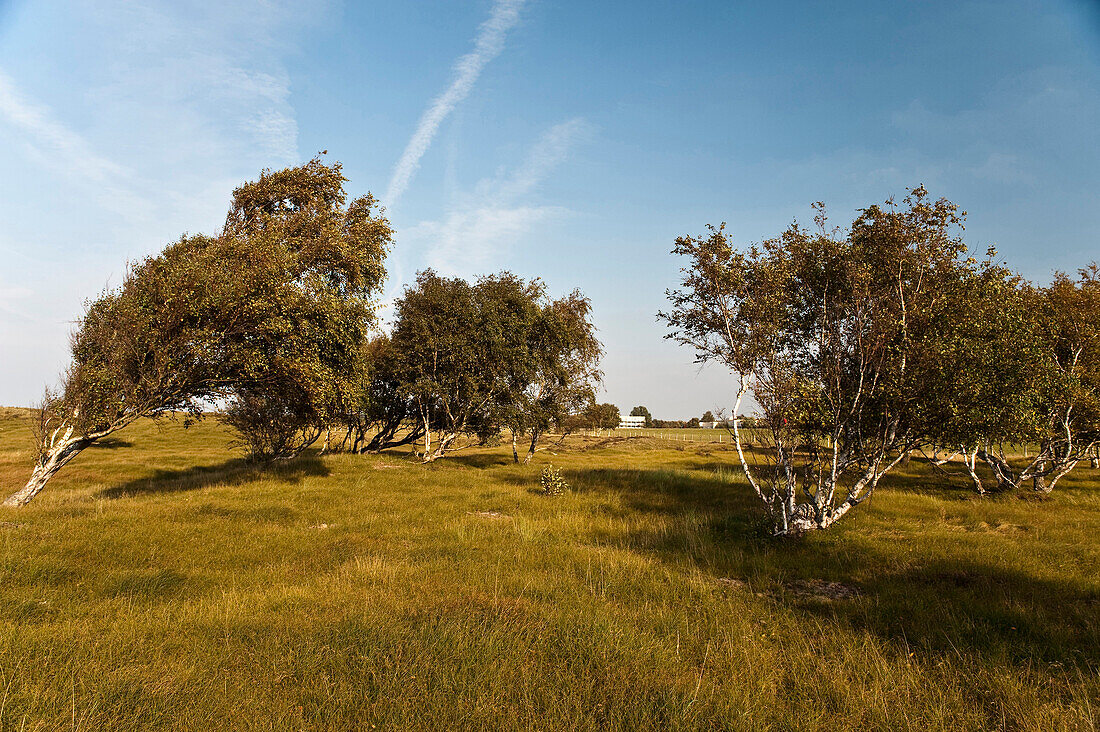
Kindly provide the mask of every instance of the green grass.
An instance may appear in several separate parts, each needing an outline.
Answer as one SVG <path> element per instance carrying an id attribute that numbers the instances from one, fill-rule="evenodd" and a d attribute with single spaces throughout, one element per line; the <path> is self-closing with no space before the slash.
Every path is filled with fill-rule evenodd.
<path id="1" fill-rule="evenodd" d="M 578 439 L 524 467 L 510 464 L 510 447 L 474 450 L 423 468 L 403 454 L 308 456 L 266 471 L 247 465 L 227 449 L 230 436 L 211 420 L 192 428 L 142 423 L 78 457 L 28 508 L 0 510 L 0 730 L 598 729 L 1095 729 L 1100 705 L 1100 476 L 1086 468 L 1044 501 L 1015 496 L 979 499 L 957 478 L 954 486 L 916 461 L 834 530 L 782 544 L 767 539 L 728 446 Z M 0 414 L 0 490 L 16 490 L 30 468 L 26 413 Z M 539 473 L 551 461 L 574 487 L 559 499 L 538 494 Z M 859 594 L 832 600 L 819 590 L 832 581 Z"/>

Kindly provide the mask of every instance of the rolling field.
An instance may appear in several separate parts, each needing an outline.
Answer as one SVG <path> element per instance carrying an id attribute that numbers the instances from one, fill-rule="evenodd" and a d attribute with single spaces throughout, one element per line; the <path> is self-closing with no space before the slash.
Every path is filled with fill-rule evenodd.
<path id="1" fill-rule="evenodd" d="M 950 480 L 915 460 L 833 530 L 782 544 L 767 538 L 729 445 L 620 438 L 575 438 L 536 457 L 534 466 L 512 465 L 509 446 L 470 450 L 424 468 L 406 454 L 308 456 L 268 469 L 248 465 L 227 447 L 233 437 L 212 420 L 186 430 L 172 421 L 140 423 L 80 455 L 25 509 L 0 509 L 0 730 L 723 729 L 1094 730 L 1100 716 L 1100 474 L 1085 467 L 1044 500 L 1024 494 L 978 499 L 961 476 Z M 0 409 L 0 491 L 15 491 L 29 473 L 31 440 L 27 412 Z M 538 494 L 540 467 L 553 462 L 574 488 L 559 499 Z"/>

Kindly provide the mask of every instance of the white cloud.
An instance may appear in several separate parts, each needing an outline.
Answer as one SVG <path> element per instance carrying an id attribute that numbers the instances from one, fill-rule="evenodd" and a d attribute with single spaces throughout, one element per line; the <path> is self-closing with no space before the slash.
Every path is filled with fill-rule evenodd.
<path id="1" fill-rule="evenodd" d="M 480 27 L 474 50 L 457 61 L 454 67 L 454 77 L 448 88 L 432 102 L 421 118 L 414 133 L 395 167 L 383 201 L 390 208 L 394 207 L 407 188 L 420 163 L 421 159 L 430 146 L 441 124 L 457 105 L 468 96 L 485 66 L 502 51 L 507 32 L 517 23 L 525 0 L 496 0 L 489 19 Z"/>
<path id="2" fill-rule="evenodd" d="M 441 222 L 423 222 L 409 230 L 409 238 L 427 240 L 433 243 L 427 257 L 428 265 L 442 273 L 469 275 L 492 266 L 502 250 L 535 226 L 553 217 L 566 213 L 567 209 L 550 206 L 490 206 L 474 209 L 453 211 Z"/>
<path id="3" fill-rule="evenodd" d="M 504 200 L 514 199 L 527 194 L 539 184 L 551 170 L 563 161 L 578 141 L 591 133 L 591 126 L 584 119 L 576 118 L 556 125 L 546 132 L 531 149 L 523 163 L 510 178 L 501 185 L 496 193 L 495 197 Z"/>
<path id="4" fill-rule="evenodd" d="M 296 120 L 291 116 L 273 109 L 264 109 L 244 121 L 243 128 L 251 134 L 266 153 L 273 158 L 281 160 L 294 161 L 298 156 L 297 146 L 298 128 Z"/>
<path id="5" fill-rule="evenodd" d="M 122 276 L 127 261 L 157 250 L 184 232 L 213 232 L 221 225 L 233 187 L 267 167 L 276 168 L 298 162 L 298 124 L 292 102 L 291 77 L 283 58 L 302 28 L 323 18 L 322 7 L 279 0 L 228 0 L 216 4 L 174 0 L 101 0 L 68 4 L 49 2 L 28 4 L 5 31 L 36 51 L 34 56 L 0 48 L 0 185 L 0 261 L 0 403 L 28 403 L 60 368 L 66 356 L 66 334 L 83 301 Z"/>
<path id="6" fill-rule="evenodd" d="M 24 301 L 33 296 L 34 292 L 30 288 L 22 287 L 13 287 L 0 285 L 0 311 L 17 317 L 27 321 L 33 321 L 37 319 L 33 317 L 17 304 L 21 301 Z"/>
<path id="7" fill-rule="evenodd" d="M 93 190 L 98 200 L 119 214 L 128 215 L 142 208 L 140 199 L 129 190 L 132 171 L 95 151 L 87 140 L 60 122 L 48 108 L 30 99 L 17 88 L 14 82 L 4 71 L 0 69 L 0 118 L 18 133 L 18 139 L 26 146 L 25 150 L 31 157 L 84 188 Z"/>
<path id="8" fill-rule="evenodd" d="M 999 184 L 1022 183 L 1034 183 L 1034 177 L 1023 169 L 1018 156 L 999 152 L 992 152 L 984 160 L 970 167 L 967 172 L 977 178 Z"/>
<path id="9" fill-rule="evenodd" d="M 427 246 L 426 263 L 442 273 L 468 275 L 493 267 L 510 246 L 537 225 L 568 213 L 568 209 L 551 205 L 534 205 L 524 201 L 567 156 L 572 148 L 590 132 L 590 126 L 583 119 L 573 119 L 552 127 L 534 144 L 521 164 L 510 174 L 479 181 L 471 194 L 458 196 L 442 220 L 421 222 L 405 231 L 404 238 L 414 242 L 422 242 Z"/>
<path id="10" fill-rule="evenodd" d="M 86 141 L 53 118 L 49 110 L 25 97 L 7 74 L 0 70 L 0 113 L 8 123 L 46 148 L 66 157 L 77 173 L 100 182 L 128 174 L 124 167 L 91 151 Z"/>

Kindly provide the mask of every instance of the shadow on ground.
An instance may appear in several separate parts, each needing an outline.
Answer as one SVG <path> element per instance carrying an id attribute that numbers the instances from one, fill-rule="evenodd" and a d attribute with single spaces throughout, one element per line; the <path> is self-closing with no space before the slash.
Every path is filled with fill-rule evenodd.
<path id="1" fill-rule="evenodd" d="M 100 491 L 96 497 L 110 499 L 143 495 L 174 493 L 201 489 L 212 485 L 235 486 L 249 483 L 264 479 L 273 479 L 287 483 L 296 483 L 307 477 L 326 477 L 331 472 L 317 456 L 303 456 L 292 460 L 264 464 L 238 458 L 213 466 L 199 466 L 181 470 L 169 470 L 157 469 L 153 475 L 130 481 Z"/>
<path id="2" fill-rule="evenodd" d="M 480 469 L 512 465 L 514 464 L 512 456 L 500 453 L 496 451 L 490 452 L 454 453 L 435 461 L 435 465 L 459 465 L 464 467 Z"/>
<path id="3" fill-rule="evenodd" d="M 1018 666 L 1031 666 L 1035 663 L 1095 670 L 1100 664 L 1100 591 L 1045 578 L 990 563 L 933 559 L 903 570 L 876 573 L 861 587 L 863 597 L 853 602 L 803 602 L 798 609 L 825 619 L 838 619 L 859 630 L 866 631 L 920 651 L 942 654 L 979 654 L 984 658 L 999 658 Z"/>
<path id="4" fill-rule="evenodd" d="M 133 443 L 125 440 L 114 438 L 104 438 L 90 444 L 90 449 L 109 449 L 128 448 L 133 446 Z"/>
<path id="5" fill-rule="evenodd" d="M 1086 669 L 1092 674 L 1100 665 L 1100 588 L 1010 566 L 1011 557 L 1000 564 L 995 544 L 968 556 L 946 559 L 935 555 L 935 548 L 910 545 L 921 536 L 869 539 L 857 521 L 792 540 L 772 539 L 751 488 L 728 465 L 698 464 L 711 470 L 607 469 L 566 471 L 566 478 L 578 493 L 613 492 L 616 503 L 634 511 L 667 515 L 670 520 L 654 527 L 653 521 L 624 522 L 625 532 L 596 536 L 598 540 L 678 566 L 690 565 L 712 576 L 717 585 L 762 591 L 788 610 L 827 623 L 840 621 L 858 632 L 870 633 L 893 643 L 900 652 L 981 657 L 1020 667 L 1038 664 Z M 836 583 L 853 594 L 839 599 L 802 591 L 810 583 Z M 958 499 L 958 488 L 949 492 Z"/>

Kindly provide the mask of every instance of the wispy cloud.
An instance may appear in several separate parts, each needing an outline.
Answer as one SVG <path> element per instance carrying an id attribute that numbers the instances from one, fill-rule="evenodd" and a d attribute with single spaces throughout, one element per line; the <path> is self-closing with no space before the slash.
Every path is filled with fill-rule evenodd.
<path id="1" fill-rule="evenodd" d="M 485 66 L 502 51 L 507 33 L 517 22 L 525 0 L 497 0 L 493 7 L 490 18 L 481 25 L 474 50 L 459 59 L 454 66 L 454 77 L 448 88 L 432 102 L 421 118 L 414 133 L 395 167 L 383 203 L 392 208 L 404 193 L 420 164 L 421 159 L 430 146 L 441 124 L 457 105 L 468 96 Z"/>
<path id="2" fill-rule="evenodd" d="M 33 321 L 38 320 L 13 304 L 18 301 L 24 301 L 33 296 L 33 291 L 25 287 L 16 287 L 0 286 L 0 312 L 11 314 L 28 321 Z"/>
<path id="3" fill-rule="evenodd" d="M 18 131 L 18 139 L 27 147 L 27 151 L 34 159 L 82 185 L 96 191 L 96 197 L 109 208 L 125 215 L 140 209 L 140 199 L 130 190 L 127 182 L 132 176 L 131 170 L 96 152 L 86 139 L 59 121 L 51 110 L 28 97 L 18 89 L 15 83 L 4 71 L 0 69 L 0 119 Z"/>
<path id="4" fill-rule="evenodd" d="M 32 56 L 0 48 L 0 162 L 4 225 L 0 237 L 0 394 L 0 403 L 27 403 L 40 390 L 42 374 L 54 374 L 66 358 L 65 335 L 83 300 L 118 278 L 127 261 L 158 249 L 184 232 L 212 232 L 221 224 L 233 187 L 265 167 L 276 168 L 299 162 L 298 129 L 292 95 L 292 76 L 285 60 L 306 26 L 326 22 L 323 3 L 297 3 L 290 0 L 227 0 L 217 3 L 183 3 L 166 0 L 99 0 L 93 3 L 27 3 L 6 31 L 37 52 Z"/>
<path id="5" fill-rule="evenodd" d="M 0 113 L 7 122 L 33 138 L 42 145 L 65 156 L 80 174 L 101 182 L 117 176 L 125 175 L 127 171 L 122 166 L 94 153 L 84 139 L 54 119 L 49 110 L 30 100 L 18 90 L 9 76 L 0 69 Z"/>
<path id="6" fill-rule="evenodd" d="M 243 126 L 254 138 L 268 155 L 277 160 L 294 161 L 298 156 L 297 146 L 298 126 L 294 117 L 274 109 L 265 109 L 246 119 Z"/>
<path id="7" fill-rule="evenodd" d="M 521 164 L 510 174 L 481 180 L 470 194 L 460 195 L 442 220 L 421 222 L 406 231 L 405 238 L 413 242 L 425 242 L 427 264 L 443 273 L 468 275 L 491 266 L 512 243 L 535 227 L 551 219 L 568 213 L 568 209 L 551 205 L 535 205 L 524 201 L 568 155 L 578 142 L 590 133 L 591 126 L 582 119 L 573 119 L 552 127 L 533 145 Z"/>

